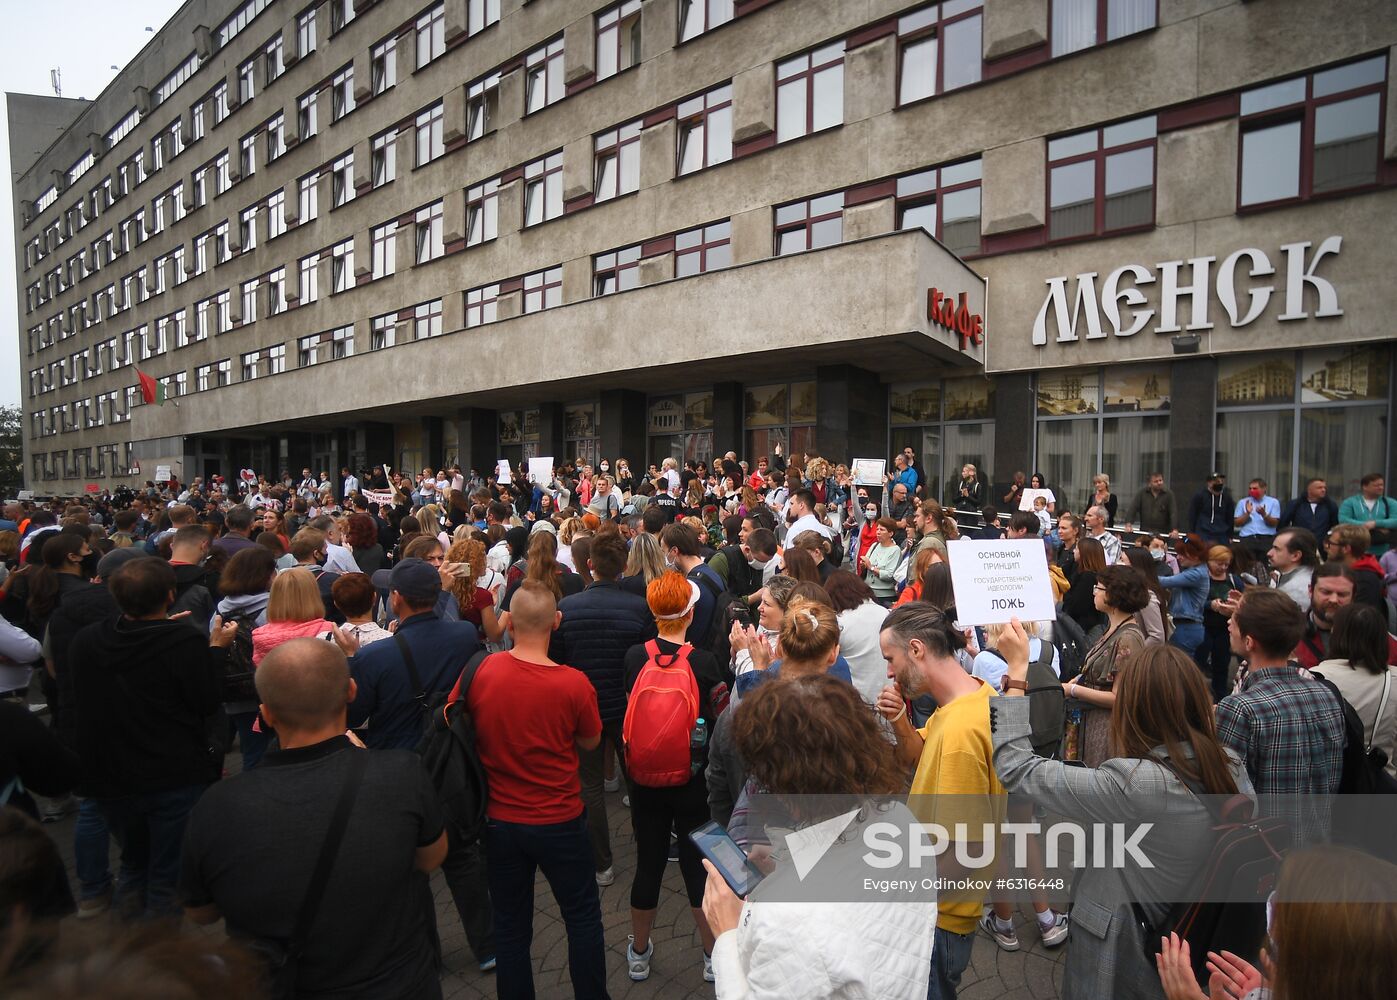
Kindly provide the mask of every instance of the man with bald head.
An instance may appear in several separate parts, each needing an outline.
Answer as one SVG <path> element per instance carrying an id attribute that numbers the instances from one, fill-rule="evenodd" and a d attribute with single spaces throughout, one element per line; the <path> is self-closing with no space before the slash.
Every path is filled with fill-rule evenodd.
<path id="1" fill-rule="evenodd" d="M 255 673 L 262 714 L 279 735 L 280 749 L 266 753 L 258 767 L 217 784 L 205 794 L 189 819 L 181 865 L 180 892 L 188 918 L 203 925 L 224 918 L 229 936 L 284 943 L 291 937 L 322 848 L 332 839 L 332 822 L 343 795 L 350 796 L 349 812 L 296 967 L 296 994 L 360 998 L 440 998 L 427 873 L 440 866 L 448 846 L 436 793 L 417 755 L 407 750 L 366 750 L 355 747 L 346 733 L 346 712 L 357 691 L 344 655 L 335 643 L 306 638 L 290 640 L 268 654 Z"/>

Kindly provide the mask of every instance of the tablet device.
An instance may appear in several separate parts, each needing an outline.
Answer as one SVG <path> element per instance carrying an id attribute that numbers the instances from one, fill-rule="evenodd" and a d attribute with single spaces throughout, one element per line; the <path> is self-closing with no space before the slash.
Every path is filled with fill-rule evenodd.
<path id="1" fill-rule="evenodd" d="M 734 893 L 740 897 L 746 897 L 762 880 L 764 876 L 748 859 L 746 855 L 730 836 L 724 827 L 714 822 L 709 822 L 690 832 L 689 837 L 704 857 L 716 867 Z"/>

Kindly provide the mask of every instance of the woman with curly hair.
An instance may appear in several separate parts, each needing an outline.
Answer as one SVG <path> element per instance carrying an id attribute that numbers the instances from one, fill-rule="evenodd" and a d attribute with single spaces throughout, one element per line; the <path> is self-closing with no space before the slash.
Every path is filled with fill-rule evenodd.
<path id="1" fill-rule="evenodd" d="M 361 572 L 370 576 L 385 565 L 385 554 L 378 540 L 377 526 L 370 516 L 359 511 L 346 517 L 344 528 L 345 542 L 353 554 L 355 563 Z"/>
<path id="2" fill-rule="evenodd" d="M 472 622 L 487 640 L 498 643 L 504 631 L 495 611 L 495 595 L 488 589 L 479 585 L 479 580 L 487 575 L 485 543 L 473 538 L 453 543 L 447 554 L 446 563 L 460 564 L 468 569 L 465 573 L 454 578 L 450 588 L 457 601 L 462 620 Z"/>
<path id="3" fill-rule="evenodd" d="M 889 907 L 885 898 L 846 902 L 803 902 L 798 906 L 739 899 L 713 866 L 705 861 L 708 874 L 702 909 L 716 938 L 712 962 L 720 996 L 878 997 L 890 1000 L 921 1000 L 926 997 L 937 904 L 928 891 Z M 834 869 L 856 866 L 866 849 L 855 826 L 888 821 L 905 826 L 914 821 L 906 807 L 873 804 L 872 797 L 900 795 L 905 789 L 905 775 L 876 720 L 853 686 L 820 673 L 784 678 L 764 685 L 741 702 L 733 721 L 733 738 L 754 782 L 790 812 L 800 828 L 858 809 L 858 814 L 819 862 Z M 789 864 L 773 868 L 768 880 L 798 882 Z M 763 852 L 753 849 L 753 860 L 766 868 Z"/>

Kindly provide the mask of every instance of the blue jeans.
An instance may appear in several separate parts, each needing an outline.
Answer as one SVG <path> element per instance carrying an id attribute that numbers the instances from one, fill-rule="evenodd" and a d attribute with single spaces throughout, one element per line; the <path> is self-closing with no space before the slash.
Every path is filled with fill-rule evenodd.
<path id="1" fill-rule="evenodd" d="M 107 823 L 100 810 L 97 800 L 83 797 L 80 801 L 74 835 L 74 854 L 75 866 L 80 888 L 79 899 L 84 900 L 100 897 L 111 889 L 112 883 L 109 860 L 110 852 L 110 836 Z"/>
<path id="2" fill-rule="evenodd" d="M 252 726 L 259 714 L 255 711 L 230 714 L 229 719 L 236 730 L 242 758 L 242 770 L 250 770 L 258 764 L 271 740 L 271 736 L 265 729 L 261 732 L 254 732 Z"/>
<path id="3" fill-rule="evenodd" d="M 585 810 L 575 819 L 536 826 L 490 820 L 485 827 L 485 854 L 489 858 L 490 900 L 495 909 L 495 984 L 500 1000 L 534 1000 L 534 972 L 528 949 L 534 938 L 534 874 L 541 868 L 568 929 L 568 968 L 576 1000 L 606 1000 L 606 942 L 602 934 L 601 899 L 592 862 L 592 841 L 587 835 L 587 814 Z"/>
<path id="4" fill-rule="evenodd" d="M 1204 643 L 1204 629 L 1202 623 L 1186 622 L 1182 622 L 1174 624 L 1174 630 L 1169 639 L 1169 644 L 1182 650 L 1190 656 L 1194 657 L 1195 651 Z"/>
<path id="5" fill-rule="evenodd" d="M 121 866 L 114 902 L 118 915 L 129 918 L 177 917 L 181 911 L 175 894 L 184 834 L 190 812 L 207 786 L 201 784 L 162 791 L 95 800 L 121 850 Z"/>
<path id="6" fill-rule="evenodd" d="M 975 934 L 958 934 L 944 930 L 938 926 L 935 931 L 928 990 L 928 1000 L 955 1000 L 962 976 L 970 961 Z"/>

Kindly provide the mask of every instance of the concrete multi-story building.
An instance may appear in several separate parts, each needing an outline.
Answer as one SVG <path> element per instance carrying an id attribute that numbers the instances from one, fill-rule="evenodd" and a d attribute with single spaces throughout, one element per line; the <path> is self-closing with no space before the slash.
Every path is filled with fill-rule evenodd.
<path id="1" fill-rule="evenodd" d="M 945 0 L 447 0 L 189 1 L 92 103 L 10 95 L 28 478 L 37 490 L 67 493 L 149 477 L 160 463 L 184 478 L 242 467 L 491 465 L 532 456 L 701 457 L 731 448 L 755 457 L 776 444 L 849 460 L 912 444 L 942 482 L 971 460 L 998 480 L 1035 468 L 1075 507 L 1100 469 L 1125 493 L 1157 469 L 1186 491 L 1217 464 L 1237 481 L 1261 475 L 1284 497 L 1318 474 L 1348 492 L 1361 474 L 1394 465 L 1392 349 L 1397 289 L 1388 272 L 1397 201 L 1396 20 L 1385 0 Z M 137 370 L 158 380 L 168 403 L 142 406 Z M 1334 381 L 1364 344 L 1363 377 Z"/>

